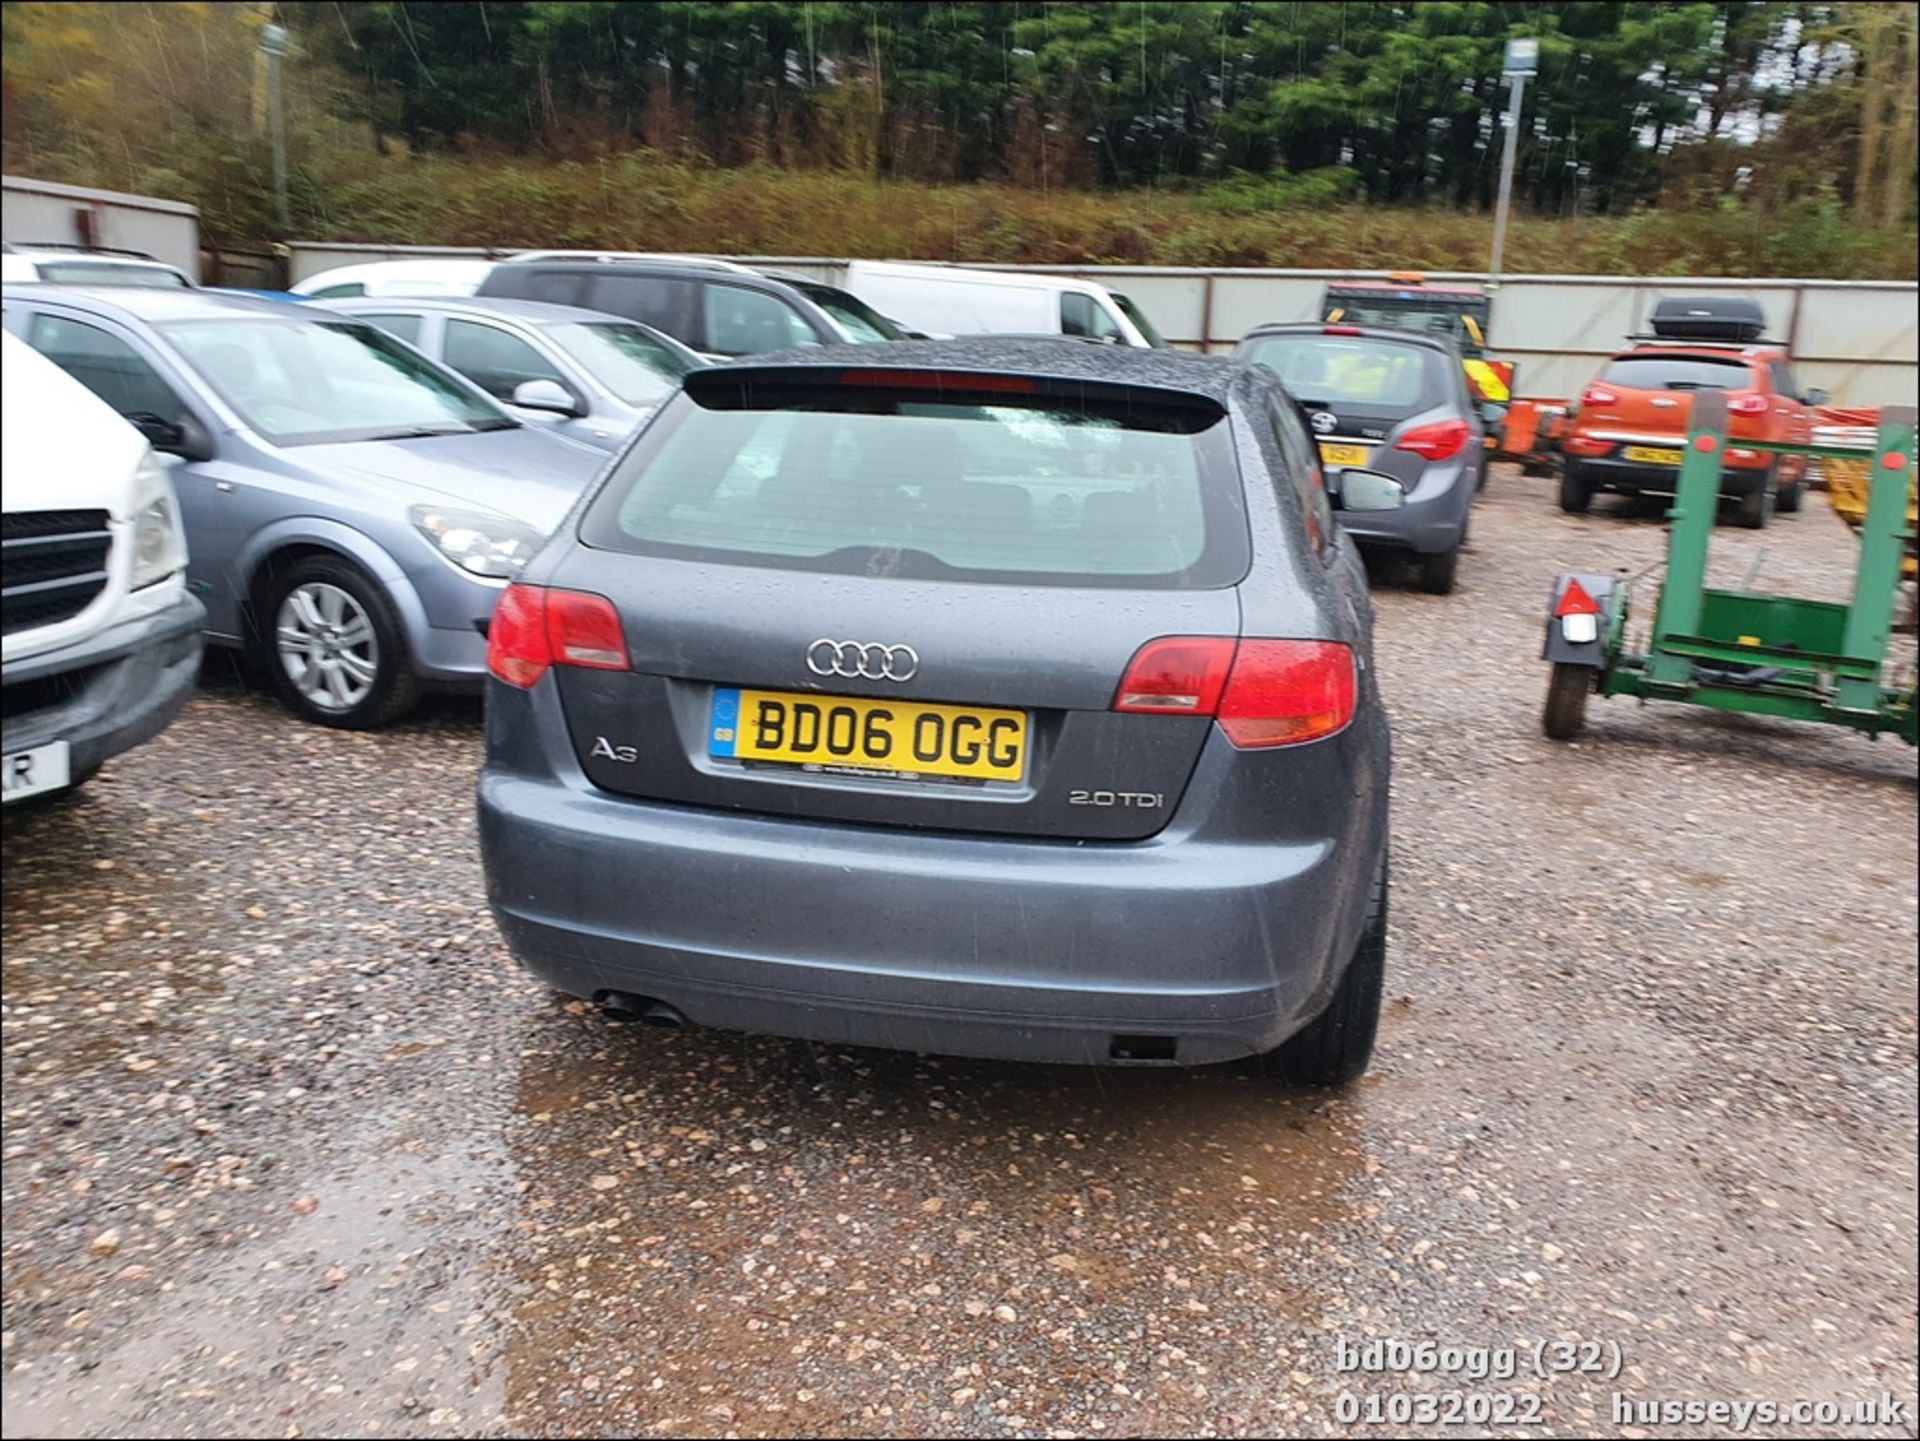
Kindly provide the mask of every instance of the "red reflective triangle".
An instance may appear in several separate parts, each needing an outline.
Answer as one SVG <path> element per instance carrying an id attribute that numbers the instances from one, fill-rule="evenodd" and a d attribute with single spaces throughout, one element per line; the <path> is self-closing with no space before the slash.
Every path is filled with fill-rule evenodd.
<path id="1" fill-rule="evenodd" d="M 1583 614 L 1596 616 L 1600 614 L 1600 607 L 1591 595 L 1578 580 L 1569 580 L 1555 611 L 1556 619 L 1571 615 Z"/>

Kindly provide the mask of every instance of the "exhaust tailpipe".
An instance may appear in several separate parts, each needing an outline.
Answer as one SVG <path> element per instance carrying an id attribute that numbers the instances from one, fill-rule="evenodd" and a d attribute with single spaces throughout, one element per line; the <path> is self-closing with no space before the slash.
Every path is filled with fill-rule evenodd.
<path id="1" fill-rule="evenodd" d="M 603 993 L 597 1000 L 603 1015 L 610 1020 L 623 1023 L 635 1023 L 665 1029 L 680 1029 L 687 1025 L 686 1018 L 678 1009 L 664 1002 L 647 997 L 612 991 Z"/>

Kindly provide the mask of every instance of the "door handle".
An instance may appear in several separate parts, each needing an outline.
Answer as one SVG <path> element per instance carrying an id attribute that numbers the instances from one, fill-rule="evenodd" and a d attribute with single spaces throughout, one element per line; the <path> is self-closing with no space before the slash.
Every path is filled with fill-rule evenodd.
<path id="1" fill-rule="evenodd" d="M 234 491 L 234 487 L 233 483 L 224 480 L 215 482 L 215 487 L 217 491 L 224 493 L 230 493 Z"/>

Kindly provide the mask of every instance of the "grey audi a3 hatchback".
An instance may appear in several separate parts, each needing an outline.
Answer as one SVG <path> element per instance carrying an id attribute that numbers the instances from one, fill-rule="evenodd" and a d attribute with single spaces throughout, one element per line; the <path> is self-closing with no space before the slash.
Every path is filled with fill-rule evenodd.
<path id="1" fill-rule="evenodd" d="M 1064 1062 L 1203 1063 L 1254 1057 L 1283 1079 L 1340 1084 L 1366 1067 L 1381 998 L 1387 909 L 1389 733 L 1374 674 L 1366 577 L 1329 497 L 1304 416 L 1267 367 L 1050 340 L 923 342 L 813 349 L 693 372 L 503 594 L 492 623 L 480 827 L 490 905 L 514 953 L 538 976 L 618 1017 L 917 1051 Z M 1400 487 L 1348 472 L 1347 504 L 1391 505 Z"/>

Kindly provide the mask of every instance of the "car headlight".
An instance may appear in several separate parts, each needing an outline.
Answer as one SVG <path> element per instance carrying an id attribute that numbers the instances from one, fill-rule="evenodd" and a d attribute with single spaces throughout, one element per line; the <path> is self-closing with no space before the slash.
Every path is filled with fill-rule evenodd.
<path id="1" fill-rule="evenodd" d="M 138 590 L 171 577 L 186 566 L 187 552 L 177 501 L 168 471 L 150 449 L 144 454 L 134 478 L 134 508 L 129 589 Z"/>
<path id="2" fill-rule="evenodd" d="M 479 577 L 509 579 L 518 574 L 544 542 L 545 537 L 533 527 L 494 512 L 460 510 L 428 505 L 415 505 L 409 513 L 413 524 L 449 562 L 462 570 Z"/>

